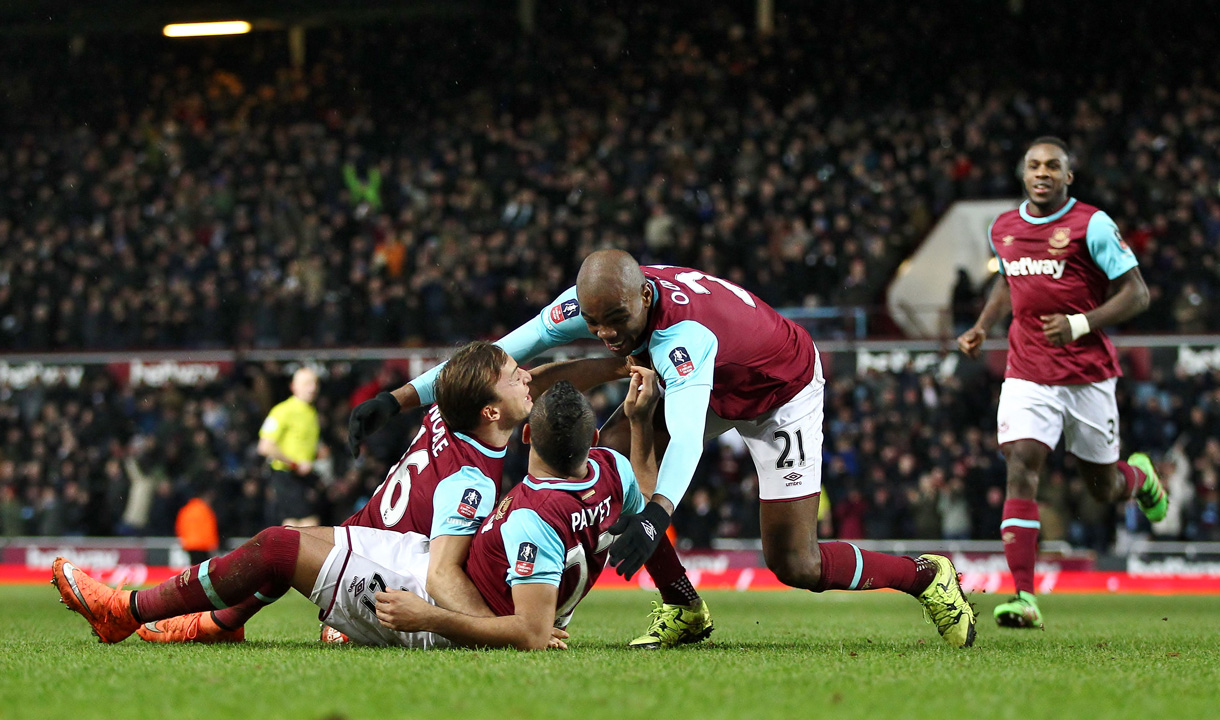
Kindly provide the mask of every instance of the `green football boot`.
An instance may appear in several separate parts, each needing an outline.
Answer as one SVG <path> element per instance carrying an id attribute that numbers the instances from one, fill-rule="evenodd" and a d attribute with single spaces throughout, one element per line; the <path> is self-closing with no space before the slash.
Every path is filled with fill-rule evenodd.
<path id="1" fill-rule="evenodd" d="M 714 629 L 713 622 L 706 602 L 701 601 L 696 605 L 687 605 L 665 604 L 653 602 L 653 609 L 650 614 L 651 622 L 646 633 L 629 642 L 628 648 L 637 649 L 649 649 L 670 648 L 678 645 L 696 643 L 706 639 Z"/>
<path id="2" fill-rule="evenodd" d="M 917 597 L 925 609 L 928 619 L 935 624 L 940 635 L 953 647 L 969 647 L 973 644 L 976 633 L 976 616 L 972 606 L 961 588 L 959 575 L 949 558 L 940 555 L 926 554 L 919 558 L 935 565 L 937 569 L 933 582 Z"/>
<path id="3" fill-rule="evenodd" d="M 1167 513 L 1168 503 L 1168 497 L 1151 460 L 1146 454 L 1137 452 L 1131 455 L 1128 460 L 1128 464 L 1143 471 L 1146 477 L 1144 484 L 1134 493 L 1138 505 L 1150 522 L 1158 522 L 1164 519 Z"/>
<path id="4" fill-rule="evenodd" d="M 1043 629 L 1043 620 L 1037 603 L 1036 596 L 1027 592 L 1019 591 L 1013 599 L 996 607 L 994 611 L 994 618 L 1000 627 Z"/>

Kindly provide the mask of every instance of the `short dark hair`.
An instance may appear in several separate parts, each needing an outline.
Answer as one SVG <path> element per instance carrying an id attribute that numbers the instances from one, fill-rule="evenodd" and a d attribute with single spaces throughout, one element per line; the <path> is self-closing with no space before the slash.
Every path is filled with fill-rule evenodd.
<path id="1" fill-rule="evenodd" d="M 471 432 L 479 426 L 482 409 L 497 399 L 496 386 L 503 366 L 509 357 L 501 347 L 485 341 L 474 341 L 458 349 L 438 375 L 435 386 L 436 403 L 443 419 L 451 429 L 460 432 Z"/>
<path id="2" fill-rule="evenodd" d="M 1066 141 L 1056 136 L 1046 135 L 1034 139 L 1026 148 L 1025 152 L 1022 157 L 1030 151 L 1036 145 L 1046 144 L 1055 146 L 1062 150 L 1067 157 L 1069 170 L 1075 165 L 1075 158 L 1071 150 Z"/>
<path id="3" fill-rule="evenodd" d="M 543 461 L 554 470 L 568 476 L 576 475 L 587 460 L 596 426 L 596 419 L 589 401 L 569 382 L 564 380 L 557 383 L 534 404 L 529 420 L 531 435 L 531 445 Z"/>

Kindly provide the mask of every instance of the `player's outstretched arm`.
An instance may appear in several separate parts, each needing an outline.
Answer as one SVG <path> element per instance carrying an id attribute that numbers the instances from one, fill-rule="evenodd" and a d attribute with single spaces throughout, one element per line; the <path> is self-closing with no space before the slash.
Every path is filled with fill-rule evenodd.
<path id="1" fill-rule="evenodd" d="M 553 627 L 557 607 L 558 587 L 544 583 L 516 584 L 512 590 L 515 611 L 513 615 L 484 618 L 469 616 L 432 605 L 414 594 L 404 591 L 389 591 L 376 594 L 378 619 L 384 627 L 403 632 L 432 632 L 443 636 L 457 644 L 469 647 L 487 647 L 492 648 L 511 647 L 521 650 L 541 650 L 553 645 L 552 638 L 556 637 Z"/>
<path id="2" fill-rule="evenodd" d="M 429 551 L 429 564 L 426 586 L 427 594 L 441 607 L 475 617 L 495 617 L 493 613 L 464 570 L 473 535 L 439 535 L 431 540 Z"/>
<path id="3" fill-rule="evenodd" d="M 599 385 L 628 377 L 628 365 L 625 359 L 616 357 L 604 357 L 562 361 L 543 364 L 531 370 L 530 393 L 535 398 L 539 397 L 555 384 L 562 380 L 570 381 L 580 392 L 585 392 Z"/>
<path id="4" fill-rule="evenodd" d="M 979 354 L 988 329 L 997 321 L 1011 312 L 1012 305 L 1010 288 L 1006 277 L 1001 275 L 996 281 L 982 310 L 974 326 L 957 338 L 958 349 L 971 358 L 977 358 Z"/>

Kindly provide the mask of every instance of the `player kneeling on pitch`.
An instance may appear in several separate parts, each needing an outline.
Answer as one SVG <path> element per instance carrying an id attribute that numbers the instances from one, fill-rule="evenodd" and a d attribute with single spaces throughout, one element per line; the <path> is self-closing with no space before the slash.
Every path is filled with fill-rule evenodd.
<path id="1" fill-rule="evenodd" d="M 530 446 L 528 476 L 507 494 L 473 539 L 467 568 L 471 581 L 496 617 L 477 617 L 436 607 L 425 590 L 429 543 L 424 535 L 363 528 L 268 528 L 228 555 L 192 568 L 154 588 L 141 591 L 116 590 L 97 582 L 61 557 L 53 563 L 53 581 L 67 606 L 84 616 L 103 643 L 120 642 L 145 622 L 224 607 L 258 593 L 275 598 L 293 587 L 321 608 L 320 619 L 362 644 L 425 648 L 451 645 L 535 649 L 564 646 L 562 627 L 603 570 L 613 527 L 622 515 L 640 512 L 656 485 L 656 464 L 652 435 L 652 415 L 658 395 L 654 373 L 642 368 L 632 369 L 627 408 L 632 430 L 632 461 L 610 449 L 591 447 L 596 440 L 596 420 L 588 401 L 570 384 L 562 381 L 535 403 L 523 437 Z"/>

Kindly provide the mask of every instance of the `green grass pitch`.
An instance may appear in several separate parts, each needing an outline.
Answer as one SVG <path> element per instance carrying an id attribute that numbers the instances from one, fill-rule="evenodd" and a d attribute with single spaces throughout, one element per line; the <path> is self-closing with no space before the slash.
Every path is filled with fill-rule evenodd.
<path id="1" fill-rule="evenodd" d="M 596 591 L 577 609 L 571 651 L 522 654 L 510 651 L 403 651 L 394 649 L 320 646 L 314 607 L 294 593 L 253 620 L 244 646 L 156 646 L 132 638 L 115 647 L 96 644 L 83 619 L 61 609 L 52 587 L 0 587 L 0 718 L 106 718 L 112 720 L 191 718 L 488 718 L 657 718 L 899 718 L 917 720 L 940 718 L 1220 718 L 1220 599 L 1211 597 L 1057 596 L 1043 598 L 1047 631 L 999 630 L 989 616 L 999 597 L 976 596 L 982 620 L 975 648 L 955 651 L 942 643 L 914 600 L 896 593 L 709 593 L 717 630 L 707 643 L 665 652 L 628 652 L 622 645 L 642 629 L 652 594 L 629 591 Z"/>

